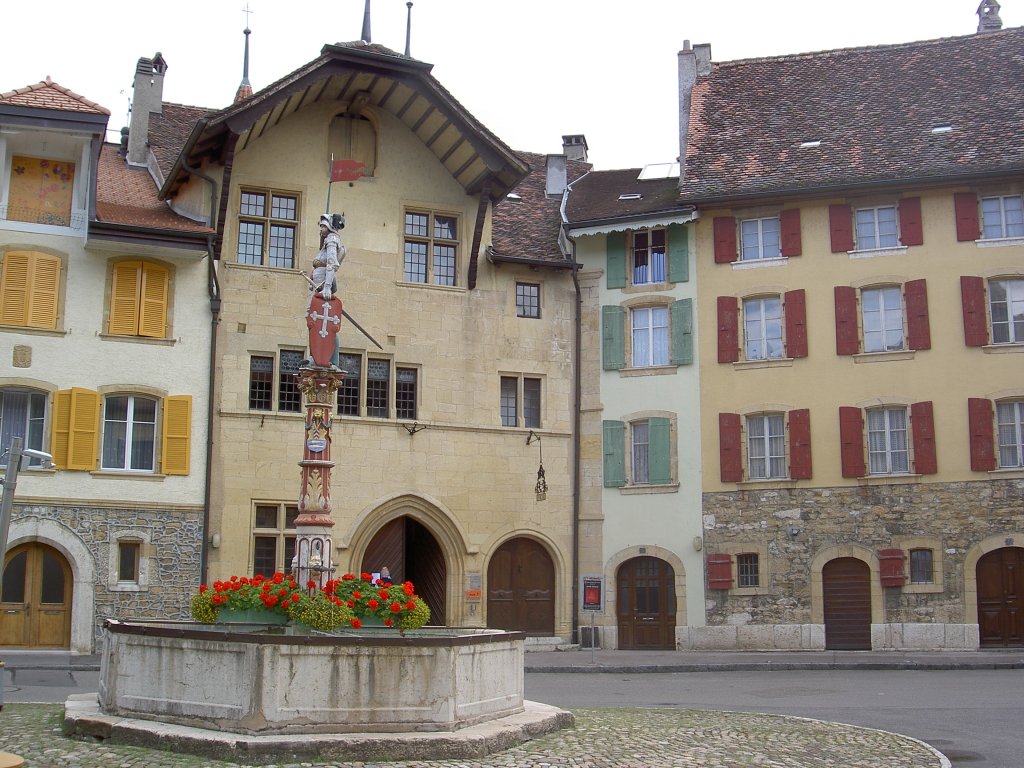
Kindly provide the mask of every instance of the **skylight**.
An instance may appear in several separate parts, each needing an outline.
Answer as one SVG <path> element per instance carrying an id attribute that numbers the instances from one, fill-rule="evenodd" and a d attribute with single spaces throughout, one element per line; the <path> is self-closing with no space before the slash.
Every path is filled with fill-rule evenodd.
<path id="1" fill-rule="evenodd" d="M 506 200 L 512 202 L 521 202 L 522 198 L 518 193 L 511 192 L 506 195 Z"/>
<path id="2" fill-rule="evenodd" d="M 940 124 L 942 125 L 937 125 L 931 128 L 931 134 L 937 134 L 950 132 L 953 130 L 953 126 L 949 124 Z"/>
<path id="3" fill-rule="evenodd" d="M 679 162 L 667 163 L 648 164 L 643 168 L 638 176 L 638 180 L 648 180 L 674 178 L 679 176 Z"/>
<path id="4" fill-rule="evenodd" d="M 619 195 L 618 200 L 638 200 L 642 198 L 642 195 L 639 193 L 624 193 Z"/>
<path id="5" fill-rule="evenodd" d="M 808 141 L 803 141 L 800 145 L 801 148 L 815 148 L 821 146 L 821 140 L 806 140 Z"/>

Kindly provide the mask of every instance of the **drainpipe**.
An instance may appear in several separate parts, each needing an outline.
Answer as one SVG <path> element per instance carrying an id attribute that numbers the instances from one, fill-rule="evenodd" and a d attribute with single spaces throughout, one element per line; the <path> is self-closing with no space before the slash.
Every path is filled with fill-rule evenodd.
<path id="1" fill-rule="evenodd" d="M 572 570 L 573 576 L 572 595 L 573 617 L 571 642 L 575 643 L 579 642 L 579 553 L 578 549 L 580 522 L 580 482 L 581 470 L 580 466 L 581 422 L 581 361 L 582 305 L 581 290 L 578 275 L 579 265 L 576 260 L 576 241 L 570 238 L 571 250 L 572 274 L 575 296 L 575 337 L 574 341 L 573 388 L 574 407 L 573 412 L 573 481 Z"/>

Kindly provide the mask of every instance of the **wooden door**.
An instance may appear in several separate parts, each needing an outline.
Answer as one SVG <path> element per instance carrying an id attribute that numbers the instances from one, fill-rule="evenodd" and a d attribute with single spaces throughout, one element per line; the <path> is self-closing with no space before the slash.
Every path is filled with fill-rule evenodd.
<path id="1" fill-rule="evenodd" d="M 427 603 L 431 611 L 430 625 L 441 626 L 446 625 L 446 593 L 447 571 L 446 562 L 440 546 L 428 529 L 413 518 L 403 516 L 388 523 L 377 532 L 366 549 L 362 563 L 362 572 L 380 572 L 382 567 L 387 567 L 395 584 L 407 581 L 413 582 L 417 595 Z"/>
<path id="2" fill-rule="evenodd" d="M 838 558 L 827 563 L 822 571 L 825 632 L 825 648 L 835 650 L 871 650 L 871 616 L 870 569 L 866 563 L 856 558 Z"/>
<path id="3" fill-rule="evenodd" d="M 504 543 L 495 553 L 488 566 L 487 583 L 487 625 L 491 628 L 520 631 L 537 636 L 550 636 L 554 634 L 554 565 L 549 555 L 542 545 L 532 539 L 516 538 Z"/>
<path id="4" fill-rule="evenodd" d="M 1024 646 L 1024 547 L 1007 547 L 988 553 L 979 560 L 976 570 L 979 632 L 981 646 Z"/>
<path id="5" fill-rule="evenodd" d="M 6 557 L 0 601 L 0 646 L 46 648 L 70 648 L 71 604 L 73 581 L 70 566 L 62 555 L 54 548 L 38 543 L 29 543 L 13 548 Z"/>
<path id="6" fill-rule="evenodd" d="M 676 601 L 674 586 L 674 571 L 667 562 L 653 557 L 638 557 L 628 561 L 621 566 L 617 574 L 617 618 L 620 650 L 637 650 L 674 649 Z"/>

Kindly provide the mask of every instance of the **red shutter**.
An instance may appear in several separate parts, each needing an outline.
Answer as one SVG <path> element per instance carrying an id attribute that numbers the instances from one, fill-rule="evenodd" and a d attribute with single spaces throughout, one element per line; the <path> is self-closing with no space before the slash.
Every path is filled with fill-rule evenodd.
<path id="1" fill-rule="evenodd" d="M 788 414 L 790 438 L 790 479 L 811 479 L 812 473 L 811 448 L 809 414 L 809 409 L 792 410 Z"/>
<path id="2" fill-rule="evenodd" d="M 798 289 L 784 293 L 785 344 L 787 358 L 802 358 L 807 357 L 807 348 L 806 306 L 804 289 Z"/>
<path id="3" fill-rule="evenodd" d="M 721 482 L 726 483 L 740 482 L 743 478 L 741 444 L 741 418 L 739 414 L 729 413 L 719 413 L 720 446 L 720 462 Z"/>
<path id="4" fill-rule="evenodd" d="M 957 238 L 958 241 L 970 241 L 977 240 L 981 234 L 979 218 L 977 196 L 973 193 L 963 192 L 954 194 L 954 202 Z"/>
<path id="5" fill-rule="evenodd" d="M 910 246 L 923 245 L 923 230 L 921 212 L 921 202 L 919 197 L 902 198 L 898 204 L 898 209 L 900 233 L 900 239 L 903 245 Z"/>
<path id="6" fill-rule="evenodd" d="M 907 313 L 908 344 L 910 349 L 917 350 L 926 350 L 931 348 L 929 319 L 926 283 L 924 279 L 907 281 L 904 287 L 904 291 Z"/>
<path id="7" fill-rule="evenodd" d="M 854 246 L 852 223 L 852 211 L 850 205 L 829 205 L 829 215 L 831 242 L 831 252 L 835 253 L 853 250 Z"/>
<path id="8" fill-rule="evenodd" d="M 854 355 L 860 351 L 860 346 L 857 315 L 857 293 L 855 288 L 848 286 L 836 286 L 834 290 L 835 302 L 836 337 L 836 350 L 838 355 Z"/>
<path id="9" fill-rule="evenodd" d="M 781 211 L 780 216 L 780 250 L 782 257 L 796 257 L 801 255 L 802 251 L 800 216 L 800 210 L 795 208 Z"/>
<path id="10" fill-rule="evenodd" d="M 983 278 L 972 276 L 960 276 L 964 324 L 965 344 L 970 347 L 984 346 L 989 343 L 985 301 L 985 288 Z"/>
<path id="11" fill-rule="evenodd" d="M 995 437 L 993 421 L 993 404 L 991 400 L 980 398 L 969 398 L 968 402 L 971 466 L 972 471 L 991 471 L 996 468 L 995 447 Z"/>
<path id="12" fill-rule="evenodd" d="M 715 263 L 730 263 L 737 260 L 737 245 L 736 222 L 735 217 L 715 217 L 713 220 L 714 254 Z"/>
<path id="13" fill-rule="evenodd" d="M 732 559 L 730 555 L 726 554 L 708 554 L 707 559 L 708 583 L 708 588 L 712 590 L 720 590 L 732 588 L 733 583 L 732 576 Z"/>
<path id="14" fill-rule="evenodd" d="M 719 296 L 717 300 L 718 328 L 718 363 L 736 362 L 739 358 L 738 313 L 738 298 L 728 296 Z"/>
<path id="15" fill-rule="evenodd" d="M 878 551 L 880 582 L 883 587 L 903 586 L 906 582 L 905 569 L 905 557 L 902 549 L 884 549 Z"/>
<path id="16" fill-rule="evenodd" d="M 863 444 L 863 417 L 860 409 L 855 407 L 840 406 L 839 410 L 841 450 L 842 476 L 848 478 L 863 477 L 866 473 Z"/>
<path id="17" fill-rule="evenodd" d="M 930 400 L 911 404 L 911 420 L 914 454 L 914 471 L 918 474 L 937 474 L 936 446 L 933 413 L 933 405 Z"/>

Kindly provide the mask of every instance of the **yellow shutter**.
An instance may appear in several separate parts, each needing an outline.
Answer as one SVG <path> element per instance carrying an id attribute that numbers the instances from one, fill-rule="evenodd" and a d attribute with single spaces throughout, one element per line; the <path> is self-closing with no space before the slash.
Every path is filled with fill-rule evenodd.
<path id="1" fill-rule="evenodd" d="M 91 471 L 96 468 L 97 455 L 96 451 L 100 409 L 100 396 L 98 392 L 74 387 L 71 391 L 70 418 L 67 451 L 67 469 Z"/>
<path id="2" fill-rule="evenodd" d="M 192 399 L 190 395 L 168 396 L 164 401 L 162 453 L 162 473 L 169 475 L 189 475 L 190 459 L 190 443 Z"/>
<path id="3" fill-rule="evenodd" d="M 166 323 L 168 288 L 168 269 L 157 265 L 145 263 L 142 266 L 142 283 L 140 291 L 140 309 L 138 327 L 138 335 L 160 338 L 166 337 Z"/>
<path id="4" fill-rule="evenodd" d="M 6 252 L 3 261 L 2 277 L 0 277 L 0 324 L 24 326 L 27 322 L 27 310 L 31 270 L 31 253 L 13 252 Z"/>
<path id="5" fill-rule="evenodd" d="M 138 335 L 139 299 L 142 263 L 138 261 L 114 263 L 112 273 L 111 301 L 109 316 L 109 333 L 115 335 Z"/>
<path id="6" fill-rule="evenodd" d="M 54 464 L 59 469 L 68 469 L 68 447 L 70 430 L 71 398 L 72 390 L 64 390 L 54 393 L 52 416 L 52 437 L 51 442 Z"/>
<path id="7" fill-rule="evenodd" d="M 27 313 L 27 326 L 37 328 L 56 328 L 61 264 L 59 257 L 45 254 L 33 254 L 33 268 Z"/>

